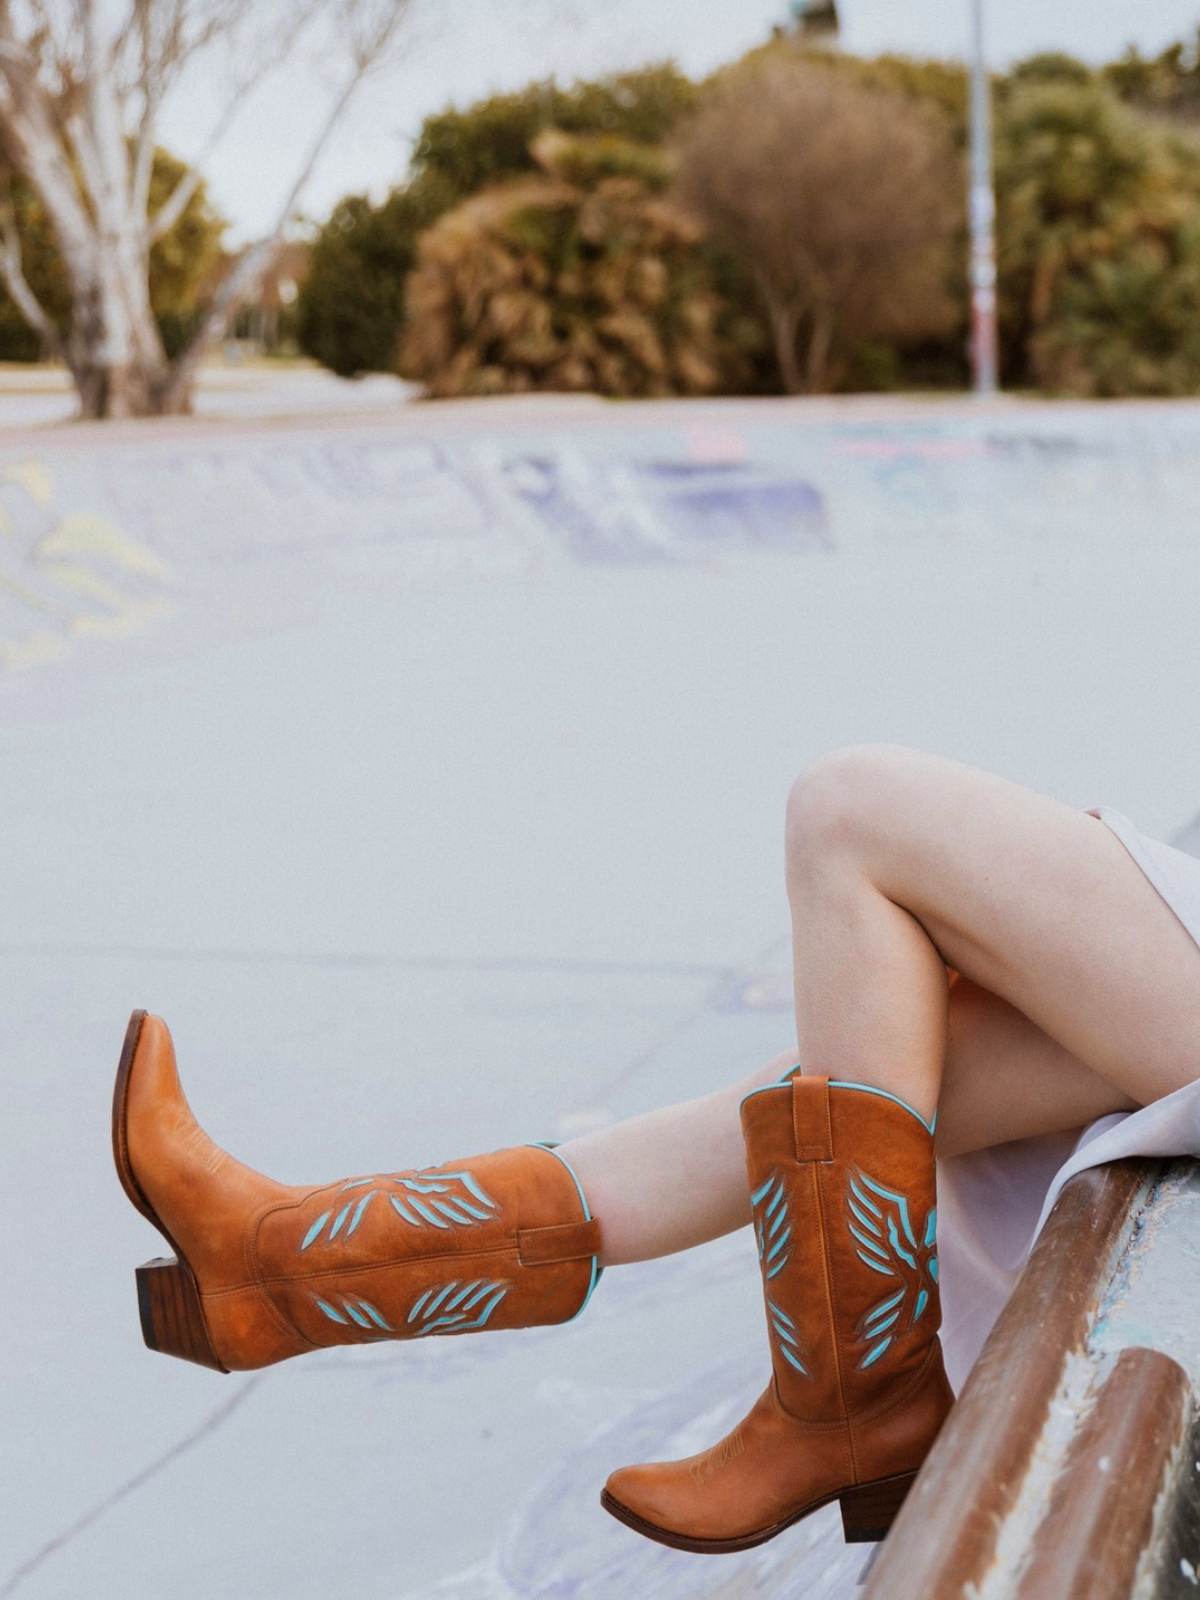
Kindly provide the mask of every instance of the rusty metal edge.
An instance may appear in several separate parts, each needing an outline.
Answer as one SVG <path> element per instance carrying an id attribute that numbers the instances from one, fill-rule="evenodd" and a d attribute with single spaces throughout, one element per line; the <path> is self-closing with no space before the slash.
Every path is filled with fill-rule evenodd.
<path id="1" fill-rule="evenodd" d="M 1051 1494 L 1049 1509 L 1032 1534 L 1028 1560 L 1015 1591 L 1019 1600 L 1130 1600 L 1144 1552 L 1150 1550 L 1161 1515 L 1167 1518 L 1173 1478 L 1192 1429 L 1191 1381 L 1176 1361 L 1161 1352 L 1132 1346 L 1122 1350 L 1076 1436 Z"/>
<path id="2" fill-rule="evenodd" d="M 1065 1185 L 996 1324 L 862 1589 L 862 1600 L 960 1600 L 970 1584 L 978 1584 L 992 1561 L 1000 1528 L 1019 1491 L 1069 1356 L 1083 1348 L 1097 1303 L 1161 1164 L 1152 1161 L 1126 1160 L 1083 1171 Z"/>

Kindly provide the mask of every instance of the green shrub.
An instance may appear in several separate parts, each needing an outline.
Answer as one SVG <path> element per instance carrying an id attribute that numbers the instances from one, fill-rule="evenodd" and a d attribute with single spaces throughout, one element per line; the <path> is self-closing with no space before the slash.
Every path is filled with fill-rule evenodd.
<path id="1" fill-rule="evenodd" d="M 403 345 L 402 371 L 420 380 L 431 397 L 555 390 L 590 391 L 617 397 L 710 393 L 740 379 L 738 332 L 727 324 L 693 222 L 658 193 L 667 177 L 662 155 L 613 136 L 587 138 L 545 129 L 531 147 L 541 173 L 491 186 L 445 215 L 423 237 L 407 289 L 408 324 Z"/>
<path id="2" fill-rule="evenodd" d="M 296 336 L 302 350 L 341 376 L 353 376 L 366 371 L 395 371 L 402 322 L 404 281 L 415 260 L 418 236 L 432 218 L 406 190 L 396 190 L 378 207 L 360 195 L 341 200 L 312 244 L 309 275 L 301 286 L 297 302 Z"/>
<path id="3" fill-rule="evenodd" d="M 1102 82 L 1059 81 L 1017 86 L 1009 98 L 997 137 L 997 170 L 1000 300 L 1008 380 L 1075 395 L 1182 394 L 1200 390 L 1200 150 L 1189 140 L 1128 110 Z"/>

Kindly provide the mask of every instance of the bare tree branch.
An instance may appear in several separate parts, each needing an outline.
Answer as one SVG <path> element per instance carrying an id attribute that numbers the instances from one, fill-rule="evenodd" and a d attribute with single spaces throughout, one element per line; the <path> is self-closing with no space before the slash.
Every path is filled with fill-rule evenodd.
<path id="1" fill-rule="evenodd" d="M 342 13 L 350 31 L 352 70 L 318 134 L 281 207 L 272 233 L 264 240 L 248 249 L 216 292 L 200 326 L 176 362 L 181 376 L 193 372 L 205 348 L 225 330 L 229 320 L 265 275 L 279 249 L 283 232 L 326 144 L 366 76 L 377 65 L 395 37 L 410 6 L 407 0 L 343 0 Z"/>
<path id="2" fill-rule="evenodd" d="M 227 133 L 244 101 L 258 82 L 257 77 L 240 85 L 237 92 L 229 98 L 218 121 L 212 129 L 201 150 L 163 204 L 147 223 L 146 236 L 149 244 L 153 245 L 168 233 L 180 219 L 203 181 L 203 165 Z"/>
<path id="3" fill-rule="evenodd" d="M 13 32 L 9 5 L 0 6 L 0 135 L 17 169 L 26 174 L 50 212 L 69 255 L 71 246 L 84 247 L 91 224 L 68 161 L 61 121 L 48 93 L 37 78 L 37 57 Z"/>
<path id="4" fill-rule="evenodd" d="M 305 0 L 295 5 L 288 17 L 286 27 L 275 30 L 273 39 L 260 39 L 244 54 L 255 66 L 235 76 L 234 86 L 200 150 L 190 162 L 188 170 L 148 224 L 147 239 L 152 246 L 176 225 L 203 181 L 203 169 L 208 159 L 227 134 L 246 100 L 291 54 L 298 39 L 321 8 L 322 0 Z M 206 32 L 197 39 L 188 41 L 187 54 L 189 59 L 216 36 L 214 32 Z"/>

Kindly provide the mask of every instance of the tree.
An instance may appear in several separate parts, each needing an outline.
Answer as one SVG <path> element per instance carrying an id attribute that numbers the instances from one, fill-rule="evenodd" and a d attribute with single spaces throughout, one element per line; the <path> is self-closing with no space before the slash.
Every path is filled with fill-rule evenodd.
<path id="1" fill-rule="evenodd" d="M 168 357 L 177 353 L 194 327 L 204 299 L 218 280 L 225 259 L 221 245 L 226 224 L 210 203 L 205 185 L 199 184 L 174 226 L 151 248 L 149 263 L 149 293 L 152 310 Z M 35 297 L 64 340 L 69 336 L 70 308 L 69 287 L 55 237 L 44 210 L 26 182 L 11 174 L 0 180 L 9 197 L 25 277 Z M 46 354 L 38 334 L 29 326 L 0 282 L 0 359 L 36 361 Z M 188 169 L 164 150 L 155 153 L 151 182 L 151 205 L 161 204 Z"/>
<path id="2" fill-rule="evenodd" d="M 946 328 L 954 313 L 948 293 L 949 249 L 960 215 L 961 176 L 944 119 L 907 95 L 866 87 L 845 73 L 801 59 L 765 59 L 724 76 L 681 139 L 676 193 L 718 243 L 743 262 L 756 287 L 769 325 L 782 381 L 788 392 L 816 392 L 832 386 L 857 347 L 872 339 L 913 339 Z"/>
<path id="3" fill-rule="evenodd" d="M 1000 123 L 997 142 L 998 248 L 1002 327 L 1012 378 L 1077 395 L 1180 394 L 1200 390 L 1200 152 L 1190 138 L 1129 111 L 1100 81 L 1043 81 L 1014 89 Z"/>
<path id="4" fill-rule="evenodd" d="M 544 129 L 532 147 L 541 172 L 484 189 L 448 213 L 423 235 L 407 289 L 408 321 L 401 370 L 423 382 L 432 397 L 538 390 L 586 390 L 624 397 L 711 393 L 725 382 L 739 355 L 722 319 L 722 306 L 700 254 L 696 226 L 661 194 L 669 176 L 661 151 L 612 136 L 582 137 Z"/>
<path id="5" fill-rule="evenodd" d="M 1200 28 L 1190 41 L 1173 43 L 1156 57 L 1145 58 L 1132 46 L 1119 61 L 1101 68 L 1102 80 L 1125 102 L 1152 114 L 1194 126 L 1200 119 Z"/>
<path id="6" fill-rule="evenodd" d="M 340 201 L 312 244 L 310 272 L 299 293 L 297 335 L 302 350 L 342 377 L 350 377 L 366 371 L 395 371 L 404 313 L 404 282 L 416 259 L 418 236 L 441 212 L 422 203 L 424 197 L 407 189 L 396 189 L 377 207 L 366 196 L 351 196 Z"/>
<path id="7" fill-rule="evenodd" d="M 534 83 L 516 92 L 492 96 L 464 109 L 450 108 L 426 118 L 417 137 L 408 180 L 377 207 L 364 197 L 352 196 L 340 202 L 314 241 L 311 274 L 300 293 L 300 348 L 342 376 L 374 370 L 394 370 L 404 325 L 403 281 L 415 263 L 419 235 L 445 213 L 485 187 L 515 176 L 541 172 L 530 146 L 547 127 L 584 135 L 607 135 L 643 145 L 660 143 L 694 105 L 697 91 L 689 79 L 668 63 L 560 88 L 553 80 Z"/>
<path id="8" fill-rule="evenodd" d="M 0 277 L 28 326 L 71 370 L 83 416 L 129 416 L 188 410 L 199 360 L 267 270 L 321 149 L 366 75 L 392 47 L 411 0 L 299 0 L 276 34 L 262 35 L 263 8 L 251 0 L 117 0 L 108 8 L 90 0 L 0 0 L 0 139 L 11 168 L 28 187 L 54 236 L 69 302 L 65 328 L 38 296 L 26 270 L 15 199 L 7 201 L 0 231 Z M 163 106 L 197 59 L 225 46 L 230 63 L 206 152 L 225 133 L 247 96 L 309 30 L 327 28 L 330 55 L 341 62 L 341 77 L 315 138 L 298 166 L 270 235 L 247 248 L 220 281 L 173 359 L 168 356 L 150 299 L 150 267 L 153 248 L 179 224 L 202 184 L 198 165 L 181 174 L 164 196 L 154 194 L 156 135 Z"/>
<path id="9" fill-rule="evenodd" d="M 561 87 L 552 79 L 531 84 L 514 93 L 492 96 L 461 111 L 455 108 L 425 118 L 412 157 L 412 188 L 435 191 L 441 211 L 502 178 L 540 169 L 533 151 L 535 138 L 547 127 L 579 135 L 608 135 L 643 145 L 662 144 L 697 102 L 698 87 L 669 63 Z"/>

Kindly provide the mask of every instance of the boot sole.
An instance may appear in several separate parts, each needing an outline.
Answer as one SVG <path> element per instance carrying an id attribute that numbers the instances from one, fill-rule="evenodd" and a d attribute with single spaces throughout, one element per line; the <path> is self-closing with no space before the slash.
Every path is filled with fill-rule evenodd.
<path id="1" fill-rule="evenodd" d="M 117 1071 L 112 1109 L 112 1138 L 114 1162 L 120 1182 L 130 1202 L 155 1227 L 175 1252 L 173 1258 L 155 1258 L 135 1270 L 140 1321 L 144 1342 L 149 1349 L 190 1361 L 225 1374 L 229 1369 L 215 1356 L 204 1319 L 198 1285 L 190 1265 L 136 1181 L 128 1155 L 127 1123 L 127 1099 L 132 1068 L 147 1012 L 135 1009 L 130 1018 Z"/>
<path id="2" fill-rule="evenodd" d="M 916 1476 L 915 1471 L 834 1492 L 803 1506 L 792 1515 L 766 1528 L 733 1539 L 705 1539 L 683 1536 L 640 1517 L 604 1489 L 601 1493 L 601 1504 L 612 1516 L 643 1536 L 661 1544 L 691 1553 L 712 1554 L 734 1553 L 761 1545 L 833 1501 L 840 1500 L 845 1544 L 874 1543 L 883 1539 L 891 1527 Z"/>

